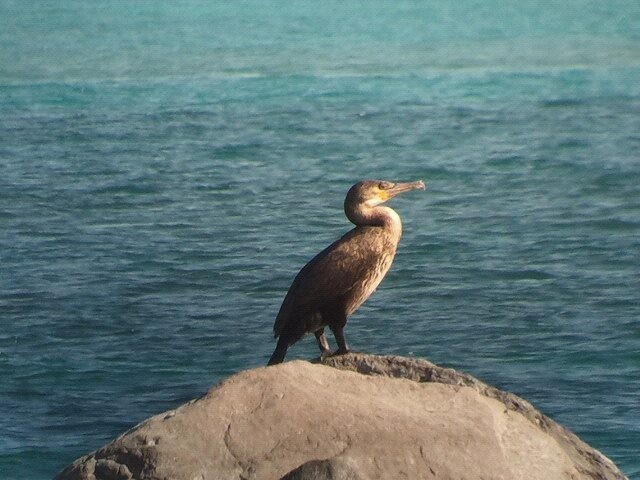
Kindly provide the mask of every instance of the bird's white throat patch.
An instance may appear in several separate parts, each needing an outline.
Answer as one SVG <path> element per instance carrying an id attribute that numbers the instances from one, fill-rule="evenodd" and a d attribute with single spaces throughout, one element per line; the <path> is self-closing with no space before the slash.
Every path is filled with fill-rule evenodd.
<path id="1" fill-rule="evenodd" d="M 367 207 L 372 208 L 381 204 L 385 201 L 379 198 L 375 197 L 364 202 L 364 203 Z"/>

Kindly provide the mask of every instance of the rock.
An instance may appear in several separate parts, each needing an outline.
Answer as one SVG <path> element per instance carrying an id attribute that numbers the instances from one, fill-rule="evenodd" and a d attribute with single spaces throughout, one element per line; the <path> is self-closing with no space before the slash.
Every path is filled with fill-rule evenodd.
<path id="1" fill-rule="evenodd" d="M 610 460 L 517 396 L 493 388 L 466 374 L 437 366 L 425 360 L 356 354 L 328 358 L 321 365 L 298 361 L 241 372 L 224 381 L 201 398 L 146 420 L 104 447 L 77 460 L 57 476 L 56 480 L 158 479 L 319 480 L 428 479 L 590 479 L 626 479 Z"/>
<path id="2" fill-rule="evenodd" d="M 348 458 L 334 457 L 334 458 L 323 460 L 313 460 L 304 464 L 285 475 L 281 480 L 364 480 L 364 477 L 362 477 L 354 466 L 350 464 Z"/>

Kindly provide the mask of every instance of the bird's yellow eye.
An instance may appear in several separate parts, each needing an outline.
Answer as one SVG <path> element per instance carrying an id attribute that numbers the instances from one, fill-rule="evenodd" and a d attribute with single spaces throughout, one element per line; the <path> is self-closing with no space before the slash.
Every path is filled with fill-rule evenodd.
<path id="1" fill-rule="evenodd" d="M 390 188 L 393 187 L 394 184 L 390 182 L 383 181 L 378 184 L 378 188 L 382 190 L 385 190 Z"/>

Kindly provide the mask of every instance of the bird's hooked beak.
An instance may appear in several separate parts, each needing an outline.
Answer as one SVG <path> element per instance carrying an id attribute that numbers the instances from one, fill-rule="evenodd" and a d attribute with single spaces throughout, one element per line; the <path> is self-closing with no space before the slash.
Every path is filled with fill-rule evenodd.
<path id="1" fill-rule="evenodd" d="M 397 183 L 383 192 L 388 195 L 385 200 L 392 198 L 401 193 L 416 189 L 426 190 L 425 183 L 421 180 L 418 181 L 401 183 Z"/>

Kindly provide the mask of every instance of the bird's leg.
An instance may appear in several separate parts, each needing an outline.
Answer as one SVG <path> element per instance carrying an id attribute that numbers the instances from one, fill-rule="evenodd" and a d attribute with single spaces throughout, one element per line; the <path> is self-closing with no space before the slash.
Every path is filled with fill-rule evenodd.
<path id="1" fill-rule="evenodd" d="M 314 332 L 316 338 L 321 351 L 321 355 L 327 355 L 331 353 L 330 347 L 326 336 L 324 333 L 324 328 L 320 328 L 320 329 Z"/>
<path id="2" fill-rule="evenodd" d="M 338 350 L 334 353 L 338 355 L 341 354 L 345 354 L 350 351 L 346 342 L 343 329 L 344 329 L 344 325 L 340 326 L 332 326 L 331 329 L 338 345 Z"/>

